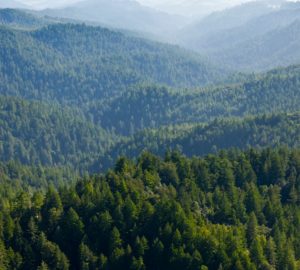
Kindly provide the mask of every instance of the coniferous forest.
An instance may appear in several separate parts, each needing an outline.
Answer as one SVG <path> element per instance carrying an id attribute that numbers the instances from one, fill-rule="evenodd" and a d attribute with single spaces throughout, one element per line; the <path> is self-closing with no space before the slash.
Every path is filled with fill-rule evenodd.
<path id="1" fill-rule="evenodd" d="M 272 8 L 271 1 L 252 2 L 211 14 L 192 24 L 187 24 L 178 30 L 169 28 L 172 23 L 183 23 L 182 18 L 159 12 L 127 0 L 111 2 L 86 0 L 86 7 L 82 2 L 69 8 L 33 10 L 15 1 L 15 9 L 1 9 L 3 4 L 0 0 L 0 270 L 56 270 L 169 270 L 300 270 L 300 85 L 299 30 L 300 4 L 280 1 Z M 144 14 L 140 25 L 132 26 L 128 15 Z M 87 8 L 102 6 L 103 21 Z M 161 24 L 164 33 L 154 28 Z M 161 23 L 167 20 L 171 24 L 167 27 Z M 117 28 L 110 21 L 121 23 Z M 119 9 L 123 12 L 124 18 L 118 15 Z M 76 11 L 86 11 L 79 15 Z"/>
<path id="2" fill-rule="evenodd" d="M 42 173 L 39 185 L 45 189 L 28 192 L 27 188 L 18 188 L 18 192 L 6 189 L 6 185 L 18 178 L 22 179 L 25 170 L 20 166 L 3 165 L 3 180 L 1 184 L 1 214 L 0 218 L 1 230 L 1 269 L 189 269 L 299 269 L 300 265 L 299 257 L 300 187 L 300 150 L 276 149 L 274 150 L 222 151 L 216 155 L 211 154 L 201 158 L 186 158 L 177 151 L 167 152 L 164 159 L 145 151 L 135 162 L 123 157 L 119 158 L 114 167 L 102 175 L 86 176 L 73 185 L 56 190 L 53 184 L 48 187 L 43 181 L 53 174 L 47 171 Z M 37 169 L 27 168 L 26 173 L 35 176 Z M 62 173 L 58 170 L 54 177 L 62 177 Z"/>

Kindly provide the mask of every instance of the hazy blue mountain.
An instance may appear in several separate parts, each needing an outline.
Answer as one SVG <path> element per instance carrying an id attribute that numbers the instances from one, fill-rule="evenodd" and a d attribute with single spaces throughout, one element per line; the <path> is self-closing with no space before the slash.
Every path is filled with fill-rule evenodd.
<path id="1" fill-rule="evenodd" d="M 287 26 L 278 28 L 267 33 L 247 40 L 242 41 L 222 50 L 212 54 L 212 59 L 217 59 L 225 65 L 228 65 L 233 68 L 247 70 L 264 70 L 279 66 L 285 66 L 298 63 L 300 62 L 300 49 L 299 45 L 300 39 L 300 18 Z"/>
<path id="2" fill-rule="evenodd" d="M 239 5 L 232 8 L 223 10 L 224 11 L 215 12 L 200 20 L 201 21 L 196 21 L 185 27 L 181 33 L 183 36 L 183 38 L 192 38 L 196 39 L 209 34 L 217 33 L 224 30 L 234 28 L 242 25 L 255 18 L 270 12 L 274 9 L 264 2 L 251 2 L 245 4 Z M 179 36 L 180 39 L 182 36 Z"/>
<path id="3" fill-rule="evenodd" d="M 50 9 L 42 11 L 41 13 L 55 17 L 60 17 L 86 21 L 91 22 L 97 22 L 107 26 L 144 32 L 158 35 L 161 37 L 168 34 L 172 30 L 177 29 L 185 20 L 184 18 L 176 15 L 171 15 L 143 6 L 134 0 L 86 0 L 61 9 Z"/>
<path id="4" fill-rule="evenodd" d="M 187 47 L 191 48 L 209 56 L 213 61 L 218 61 L 235 69 L 243 69 L 250 70 L 257 69 L 264 70 L 278 66 L 298 63 L 299 59 L 296 50 L 294 59 L 291 59 L 291 55 L 295 52 L 292 49 L 298 34 L 296 24 L 297 20 L 300 20 L 300 7 L 299 3 L 286 3 L 283 1 L 276 2 L 270 1 L 263 1 L 245 4 L 225 11 L 213 14 L 200 22 L 185 28 L 179 36 L 178 40 Z M 278 43 L 282 44 L 282 40 L 285 40 L 284 48 L 280 48 L 287 54 L 279 53 L 281 57 L 277 57 L 278 51 L 273 48 Z"/>
<path id="5" fill-rule="evenodd" d="M 44 18 L 40 18 L 18 9 L 12 9 L 8 8 L 6 9 L 0 9 L 0 25 L 3 25 L 11 27 L 20 28 L 35 28 L 45 26 L 45 25 L 53 22 L 52 20 Z"/>

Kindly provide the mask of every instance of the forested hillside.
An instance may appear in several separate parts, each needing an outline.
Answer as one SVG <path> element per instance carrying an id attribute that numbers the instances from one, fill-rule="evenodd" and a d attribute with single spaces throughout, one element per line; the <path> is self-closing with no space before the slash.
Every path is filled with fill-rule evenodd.
<path id="1" fill-rule="evenodd" d="M 298 46 L 300 38 L 300 33 L 299 29 L 300 21 L 300 15 L 299 18 L 289 25 L 287 26 L 276 29 L 258 37 L 252 39 L 243 41 L 229 48 L 224 49 L 221 53 L 217 53 L 215 56 L 220 58 L 220 60 L 225 66 L 225 63 L 233 67 L 235 64 L 239 69 L 256 70 L 266 70 L 274 67 L 283 66 L 287 66 L 291 64 L 299 63 L 300 55 L 300 51 Z M 300 8 L 299 7 L 298 13 L 299 15 Z"/>
<path id="2" fill-rule="evenodd" d="M 146 148 L 162 155 L 167 148 L 183 147 L 188 155 L 201 155 L 224 148 L 233 147 L 245 148 L 249 145 L 254 146 L 271 146 L 281 144 L 293 147 L 298 145 L 298 114 L 293 114 L 300 110 L 299 79 L 299 67 L 295 66 L 276 70 L 249 80 L 245 83 L 191 91 L 176 91 L 170 88 L 154 86 L 140 86 L 128 88 L 126 92 L 118 97 L 105 100 L 96 100 L 88 104 L 83 104 L 79 107 L 62 107 L 62 105 L 41 104 L 31 101 L 24 101 L 18 98 L 0 97 L 0 142 L 1 161 L 17 160 L 25 164 L 64 165 L 79 167 L 83 170 L 91 169 L 98 171 L 109 166 L 121 153 L 134 157 Z M 251 118 L 253 116 L 262 114 L 275 115 L 265 118 Z M 251 117 L 249 119 L 225 120 L 233 117 L 238 118 Z M 277 114 L 281 113 L 293 113 L 288 116 Z M 157 127 L 158 131 L 147 130 Z M 170 127 L 160 129 L 160 126 L 170 126 Z M 214 121 L 215 117 L 221 120 Z M 182 125 L 177 127 L 172 125 Z M 286 132 L 291 129 L 291 133 Z"/>
<path id="3" fill-rule="evenodd" d="M 0 24 L 3 25 L 16 28 L 27 29 L 32 29 L 44 26 L 48 23 L 50 23 L 50 18 L 48 21 L 44 18 L 38 18 L 35 16 L 29 14 L 20 10 L 14 9 L 0 9 Z"/>
<path id="4" fill-rule="evenodd" d="M 8 161 L 13 160 L 18 161 L 23 164 L 37 164 L 51 166 L 66 165 L 78 168 L 85 168 L 94 159 L 109 149 L 117 140 L 117 136 L 104 130 L 90 122 L 88 122 L 79 110 L 65 108 L 65 110 L 57 106 L 25 101 L 17 98 L 0 97 L 0 161 Z"/>
<path id="5" fill-rule="evenodd" d="M 97 161 L 93 164 L 92 170 L 98 171 L 100 167 L 106 168 L 111 166 L 119 156 L 136 157 L 146 150 L 162 156 L 170 149 L 176 149 L 182 151 L 182 153 L 190 157 L 195 156 L 202 156 L 211 153 L 215 153 L 223 149 L 247 149 L 251 147 L 258 149 L 267 147 L 286 146 L 292 148 L 296 148 L 300 146 L 300 112 L 293 114 L 284 114 L 267 116 L 253 117 L 241 119 L 218 119 L 206 124 L 187 124 L 166 126 L 158 129 L 150 129 L 139 132 L 129 138 L 124 139 L 117 143 Z"/>
<path id="6" fill-rule="evenodd" d="M 96 101 L 88 106 L 63 108 L 59 105 L 42 104 L 26 101 L 16 98 L 0 97 L 0 112 L 1 128 L 0 137 L 1 145 L 0 149 L 2 161 L 17 160 L 25 164 L 62 165 L 75 166 L 85 170 L 94 162 L 93 171 L 105 168 L 122 153 L 133 157 L 139 154 L 144 148 L 163 154 L 166 149 L 182 146 L 188 155 L 198 154 L 204 154 L 224 148 L 233 147 L 245 148 L 249 145 L 254 146 L 269 146 L 284 144 L 292 147 L 298 145 L 298 114 L 275 116 L 280 113 L 293 113 L 299 111 L 299 68 L 295 66 L 286 69 L 276 70 L 242 84 L 192 91 L 176 91 L 164 87 L 150 86 L 132 88 L 119 97 L 104 101 Z M 259 114 L 275 114 L 274 117 L 240 120 L 224 120 L 212 121 L 216 118 L 249 117 Z M 159 128 L 166 125 L 172 126 L 156 131 L 142 130 L 151 128 Z M 173 130 L 172 125 L 182 124 Z M 197 125 L 200 123 L 210 123 L 206 125 Z M 130 136 L 124 140 L 123 136 Z M 291 133 L 286 132 L 291 129 Z"/>
<path id="7" fill-rule="evenodd" d="M 114 96 L 126 91 L 128 87 L 143 83 L 154 83 L 167 85 L 175 87 L 188 87 L 206 85 L 226 78 L 226 72 L 218 68 L 214 68 L 199 56 L 176 47 L 127 36 L 121 33 L 98 27 L 91 27 L 83 25 L 61 24 L 55 24 L 33 31 L 19 31 L 4 27 L 0 27 L 0 84 L 1 94 L 12 95 L 17 95 L 25 98 L 51 101 L 55 100 L 64 103 L 80 104 Z"/>
<path id="8" fill-rule="evenodd" d="M 274 70 L 262 75 L 256 76 L 241 83 L 216 87 L 203 88 L 195 91 L 189 90 L 175 91 L 169 88 L 153 86 L 130 89 L 120 96 L 104 103 L 91 105 L 89 109 L 89 114 L 93 116 L 95 122 L 100 123 L 105 128 L 114 129 L 119 133 L 126 135 L 131 135 L 139 129 L 148 128 L 153 128 L 171 124 L 203 122 L 207 122 L 219 117 L 242 117 L 252 115 L 286 112 L 295 112 L 300 110 L 300 95 L 299 91 L 300 83 L 300 71 L 299 66 L 294 66 L 287 68 Z"/>
<path id="9" fill-rule="evenodd" d="M 187 159 L 176 152 L 168 153 L 164 160 L 147 153 L 143 154 L 135 165 L 129 160 L 121 158 L 113 169 L 104 176 L 95 176 L 81 180 L 74 186 L 57 191 L 50 187 L 45 194 L 36 191 L 32 196 L 24 192 L 19 193 L 13 198 L 2 197 L 0 221 L 0 246 L 1 250 L 0 263 L 1 269 L 193 269 L 280 269 L 299 269 L 300 258 L 299 241 L 300 155 L 299 150 L 288 151 L 283 150 L 274 150 L 239 152 L 223 152 L 219 155 L 210 155 L 203 158 Z"/>
<path id="10" fill-rule="evenodd" d="M 160 38 L 165 40 L 168 33 L 178 28 L 188 20 L 185 17 L 171 14 L 157 10 L 141 4 L 139 1 L 133 0 L 123 0 L 119 1 L 105 0 L 88 0 L 84 1 L 77 1 L 72 3 L 68 6 L 61 8 L 40 10 L 38 14 L 47 15 L 53 17 L 67 18 L 84 21 L 88 23 L 96 23 L 110 27 L 141 32 L 145 34 Z"/>
<path id="11" fill-rule="evenodd" d="M 7 162 L 0 162 L 0 176 L 1 174 L 0 183 L 0 201 L 1 207 L 5 206 L 9 202 L 6 200 L 15 199 L 20 193 L 25 192 L 30 196 L 37 191 L 43 191 L 50 187 L 54 188 L 69 186 L 76 183 L 80 179 L 80 175 L 79 171 L 66 167 L 44 167 L 39 165 L 37 166 L 30 166 L 22 165 L 20 162 L 11 161 Z M 4 211 L 2 207 L 0 211 Z"/>
<path id="12" fill-rule="evenodd" d="M 300 59 L 299 48 L 297 45 L 300 35 L 299 29 L 300 11 L 300 6 L 298 1 L 268 1 L 264 0 L 262 1 L 253 1 L 221 12 L 217 12 L 203 19 L 184 28 L 178 35 L 178 43 L 183 45 L 188 48 L 198 51 L 210 57 L 211 60 L 236 70 L 244 70 L 248 71 L 267 70 L 272 68 L 294 64 L 298 64 Z"/>

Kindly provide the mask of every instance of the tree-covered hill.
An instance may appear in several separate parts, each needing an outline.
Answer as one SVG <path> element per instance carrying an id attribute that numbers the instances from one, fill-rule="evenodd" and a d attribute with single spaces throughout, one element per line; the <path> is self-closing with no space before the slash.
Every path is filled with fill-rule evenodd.
<path id="1" fill-rule="evenodd" d="M 46 166 L 58 166 L 67 165 L 77 169 L 86 168 L 88 164 L 111 146 L 116 140 L 116 136 L 98 127 L 87 121 L 79 110 L 70 109 L 47 105 L 36 102 L 29 102 L 15 98 L 3 97 L 0 96 L 0 161 L 7 161 L 13 160 L 25 164 L 40 164 Z"/>
<path id="2" fill-rule="evenodd" d="M 214 68 L 199 56 L 174 46 L 162 44 L 128 36 L 122 33 L 98 27 L 72 24 L 55 24 L 33 31 L 20 31 L 5 27 L 0 28 L 0 94 L 15 95 L 31 99 L 56 100 L 63 103 L 80 104 L 100 99 L 104 97 L 108 98 L 126 91 L 128 87 L 140 83 L 149 83 L 162 84 L 174 87 L 194 87 L 208 84 L 225 79 L 227 73 L 218 68 Z"/>
<path id="3" fill-rule="evenodd" d="M 118 32 L 102 28 L 75 24 L 54 24 L 31 31 L 22 31 L 3 26 L 0 29 L 0 93 L 8 98 L 1 97 L 2 132 L 1 136 L 1 160 L 5 161 L 15 159 L 25 164 L 65 165 L 85 167 L 92 163 L 105 153 L 109 155 L 104 164 L 110 163 L 122 151 L 134 156 L 147 146 L 154 151 L 159 147 L 166 150 L 159 134 L 157 139 L 150 136 L 149 142 L 142 140 L 140 131 L 146 129 L 145 134 L 149 133 L 148 129 L 158 129 L 163 126 L 181 125 L 194 128 L 200 123 L 209 123 L 211 129 L 214 123 L 218 128 L 223 129 L 222 121 L 210 122 L 217 118 L 241 118 L 267 114 L 267 115 L 300 112 L 300 66 L 278 69 L 262 74 L 246 76 L 235 74 L 227 79 L 236 83 L 198 88 L 202 84 L 206 84 L 225 77 L 226 72 L 220 77 L 221 70 L 212 68 L 204 63 L 199 56 L 175 47 L 128 36 Z M 172 147 L 176 144 L 187 146 L 187 141 L 193 140 L 185 131 L 185 137 L 176 137 Z M 7 96 L 16 96 L 21 99 L 40 100 L 50 104 L 40 104 L 13 99 Z M 201 144 L 206 146 L 204 153 L 215 150 L 214 144 L 202 140 Z M 33 127 L 27 124 L 34 119 L 43 122 L 41 126 Z M 246 139 L 237 146 L 255 145 L 255 141 Z M 290 138 L 280 133 L 282 143 L 290 144 Z M 129 136 L 128 140 L 112 147 L 122 136 Z M 17 104 L 18 111 L 8 107 L 10 103 Z M 162 137 L 174 136 L 170 128 L 166 128 L 171 134 Z M 217 149 L 222 148 L 223 144 L 217 143 Z M 224 125 L 233 125 L 225 120 Z M 193 90 L 186 87 L 198 86 Z M 224 133 L 219 138 L 229 136 Z M 58 135 L 61 129 L 64 136 Z M 34 132 L 35 127 L 40 133 Z M 132 135 L 136 142 L 131 141 Z M 185 141 L 175 142 L 180 139 Z"/>
<path id="4" fill-rule="evenodd" d="M 283 144 L 291 146 L 297 146 L 298 125 L 296 112 L 300 111 L 299 72 L 299 67 L 294 66 L 284 69 L 278 69 L 251 79 L 244 83 L 192 91 L 176 91 L 165 87 L 151 86 L 138 86 L 132 87 L 118 97 L 84 104 L 77 108 L 72 107 L 66 108 L 61 105 L 40 104 L 9 97 L 1 97 L 0 117 L 1 121 L 1 160 L 6 161 L 14 159 L 26 164 L 32 164 L 80 166 L 80 169 L 86 169 L 93 163 L 92 169 L 97 171 L 106 167 L 122 153 L 135 157 L 145 148 L 161 154 L 168 148 L 174 148 L 177 144 L 190 152 L 186 154 L 204 154 L 219 149 L 231 147 L 264 146 L 268 145 Z M 253 116 L 262 114 L 275 115 L 262 120 Z M 214 121 L 214 119 L 231 119 L 233 117 L 243 119 L 237 120 L 222 120 Z M 290 112 L 295 117 L 283 115 Z M 261 129 L 251 128 L 258 125 Z M 124 136 L 129 138 L 120 141 Z M 180 126 L 173 129 L 174 124 Z M 159 129 L 163 126 L 172 126 L 165 128 Z M 41 125 L 34 125 L 35 121 Z M 292 130 L 290 134 L 285 130 Z M 155 128 L 159 131 L 149 130 Z M 285 121 L 289 124 L 284 125 Z M 242 133 L 243 137 L 238 136 Z"/>
<path id="5" fill-rule="evenodd" d="M 126 138 L 115 145 L 94 164 L 94 170 L 99 170 L 98 166 L 109 167 L 120 155 L 134 158 L 140 155 L 144 151 L 150 151 L 161 156 L 167 151 L 171 149 L 177 149 L 183 151 L 184 154 L 190 157 L 195 156 L 202 156 L 211 153 L 215 153 L 220 150 L 233 148 L 238 149 L 246 149 L 252 147 L 259 149 L 267 147 L 286 146 L 293 148 L 300 146 L 300 113 L 283 114 L 267 116 L 253 117 L 242 119 L 218 119 L 206 124 L 184 124 L 176 126 L 168 126 L 157 129 L 148 129 L 137 133 L 130 138 Z"/>
<path id="6" fill-rule="evenodd" d="M 284 114 L 242 119 L 216 120 L 207 124 L 184 124 L 177 126 L 169 126 L 157 129 L 146 129 L 126 138 L 121 137 L 112 131 L 108 131 L 88 121 L 80 110 L 68 108 L 63 109 L 59 106 L 49 105 L 26 101 L 16 98 L 0 97 L 0 151 L 1 161 L 6 162 L 12 160 L 18 161 L 22 164 L 40 164 L 46 166 L 59 166 L 66 165 L 83 171 L 87 170 L 94 171 L 106 170 L 121 154 L 135 158 L 145 149 L 161 155 L 169 149 L 184 149 L 186 156 L 201 155 L 215 152 L 219 150 L 233 147 L 243 149 L 251 147 L 260 147 L 285 145 L 296 148 L 300 143 L 300 117 L 298 113 L 288 115 Z"/>
<path id="7" fill-rule="evenodd" d="M 211 60 L 236 70 L 255 71 L 262 70 L 299 63 L 300 57 L 299 46 L 298 46 L 300 35 L 299 29 L 300 11 L 300 6 L 298 1 L 253 1 L 221 12 L 217 12 L 198 22 L 184 28 L 178 36 L 178 42 L 188 48 L 191 48 L 204 54 L 209 56 Z"/>
<path id="8" fill-rule="evenodd" d="M 0 268 L 4 270 L 9 269 L 118 269 L 149 270 L 153 269 L 192 270 L 222 269 L 229 270 L 257 270 L 261 269 L 296 270 L 300 267 L 299 231 L 300 213 L 299 203 L 300 193 L 300 150 L 279 150 L 236 152 L 223 152 L 218 155 L 210 155 L 203 158 L 188 159 L 176 152 L 169 153 L 162 159 L 145 152 L 136 163 L 124 158 L 119 159 L 114 168 L 105 175 L 86 177 L 73 186 L 56 190 L 50 187 L 45 193 L 36 192 L 31 195 L 21 191 L 10 197 L 0 196 Z"/>
<path id="9" fill-rule="evenodd" d="M 287 26 L 275 29 L 263 35 L 258 36 L 249 40 L 244 40 L 229 48 L 225 48 L 222 52 L 217 52 L 212 59 L 218 58 L 223 65 L 235 66 L 238 70 L 265 70 L 280 66 L 286 66 L 299 63 L 300 55 L 299 45 L 300 37 L 300 14 L 299 18 Z M 300 13 L 300 8 L 297 12 Z"/>
<path id="10" fill-rule="evenodd" d="M 52 22 L 51 21 L 44 18 L 39 18 L 35 16 L 18 9 L 11 9 L 5 8 L 7 9 L 1 9 L 0 7 L 0 25 L 4 25 L 15 28 L 26 29 L 32 29 L 44 26 L 48 23 Z"/>
<path id="11" fill-rule="evenodd" d="M 128 270 L 215 270 L 300 270 L 300 66 L 277 69 L 263 74 L 230 74 L 221 68 L 213 66 L 198 55 L 173 46 L 150 41 L 107 29 L 77 24 L 55 23 L 44 26 L 35 16 L 12 10 L 0 10 L 0 270 L 55 270 Z M 299 23 L 295 23 L 293 31 L 271 32 L 296 38 L 293 47 L 297 45 Z M 275 49 L 283 46 L 282 40 L 278 44 L 276 35 L 267 40 Z M 88 175 L 95 172 L 103 174 Z"/>
<path id="12" fill-rule="evenodd" d="M 133 0 L 111 1 L 113 0 L 86 0 L 84 1 L 79 1 L 71 3 L 65 7 L 53 9 L 47 9 L 39 11 L 39 14 L 47 15 L 53 17 L 66 18 L 84 21 L 88 23 L 92 22 L 111 27 L 146 33 L 165 40 L 169 33 L 182 26 L 188 20 L 184 16 L 174 15 L 152 8 L 146 5 L 142 5 L 139 1 Z"/>
<path id="13" fill-rule="evenodd" d="M 217 87 L 201 89 L 193 91 L 176 91 L 163 87 L 152 86 L 138 87 L 127 91 L 118 97 L 99 104 L 95 103 L 89 107 L 89 114 L 93 116 L 94 121 L 101 124 L 105 129 L 113 129 L 122 134 L 127 135 L 131 135 L 137 131 L 144 128 L 157 128 L 163 125 L 202 122 L 207 122 L 219 117 L 242 117 L 254 115 L 287 112 L 294 112 L 300 110 L 300 71 L 299 66 L 292 66 L 288 68 L 274 70 L 262 75 L 256 76 L 241 83 Z"/>
<path id="14" fill-rule="evenodd" d="M 7 199 L 15 198 L 16 194 L 21 191 L 24 191 L 31 195 L 38 190 L 43 191 L 49 187 L 56 187 L 56 188 L 69 186 L 76 183 L 80 177 L 80 173 L 72 168 L 66 166 L 56 167 L 47 167 L 39 165 L 35 166 L 28 166 L 15 161 L 11 161 L 7 162 L 0 162 L 0 197 L 3 199 L 0 203 L 2 206 L 6 204 Z"/>

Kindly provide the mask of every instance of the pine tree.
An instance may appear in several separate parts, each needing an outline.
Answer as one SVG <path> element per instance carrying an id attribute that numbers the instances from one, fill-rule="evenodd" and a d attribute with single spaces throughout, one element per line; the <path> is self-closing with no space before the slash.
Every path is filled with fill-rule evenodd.
<path id="1" fill-rule="evenodd" d="M 85 270 L 92 270 L 97 268 L 97 258 L 89 248 L 88 246 L 82 243 L 81 244 L 79 248 L 80 262 L 80 269 Z"/>
<path id="2" fill-rule="evenodd" d="M 266 248 L 266 257 L 270 265 L 276 268 L 277 262 L 276 245 L 272 237 L 269 237 Z"/>
<path id="3" fill-rule="evenodd" d="M 110 253 L 112 253 L 115 249 L 120 248 L 121 248 L 122 244 L 122 241 L 121 236 L 119 231 L 115 226 L 112 230 L 110 235 L 109 246 Z"/>
<path id="4" fill-rule="evenodd" d="M 256 239 L 257 235 L 258 231 L 257 233 L 258 224 L 256 216 L 254 212 L 251 212 L 249 218 L 246 229 L 246 234 L 248 245 L 250 246 L 254 239 Z"/>

